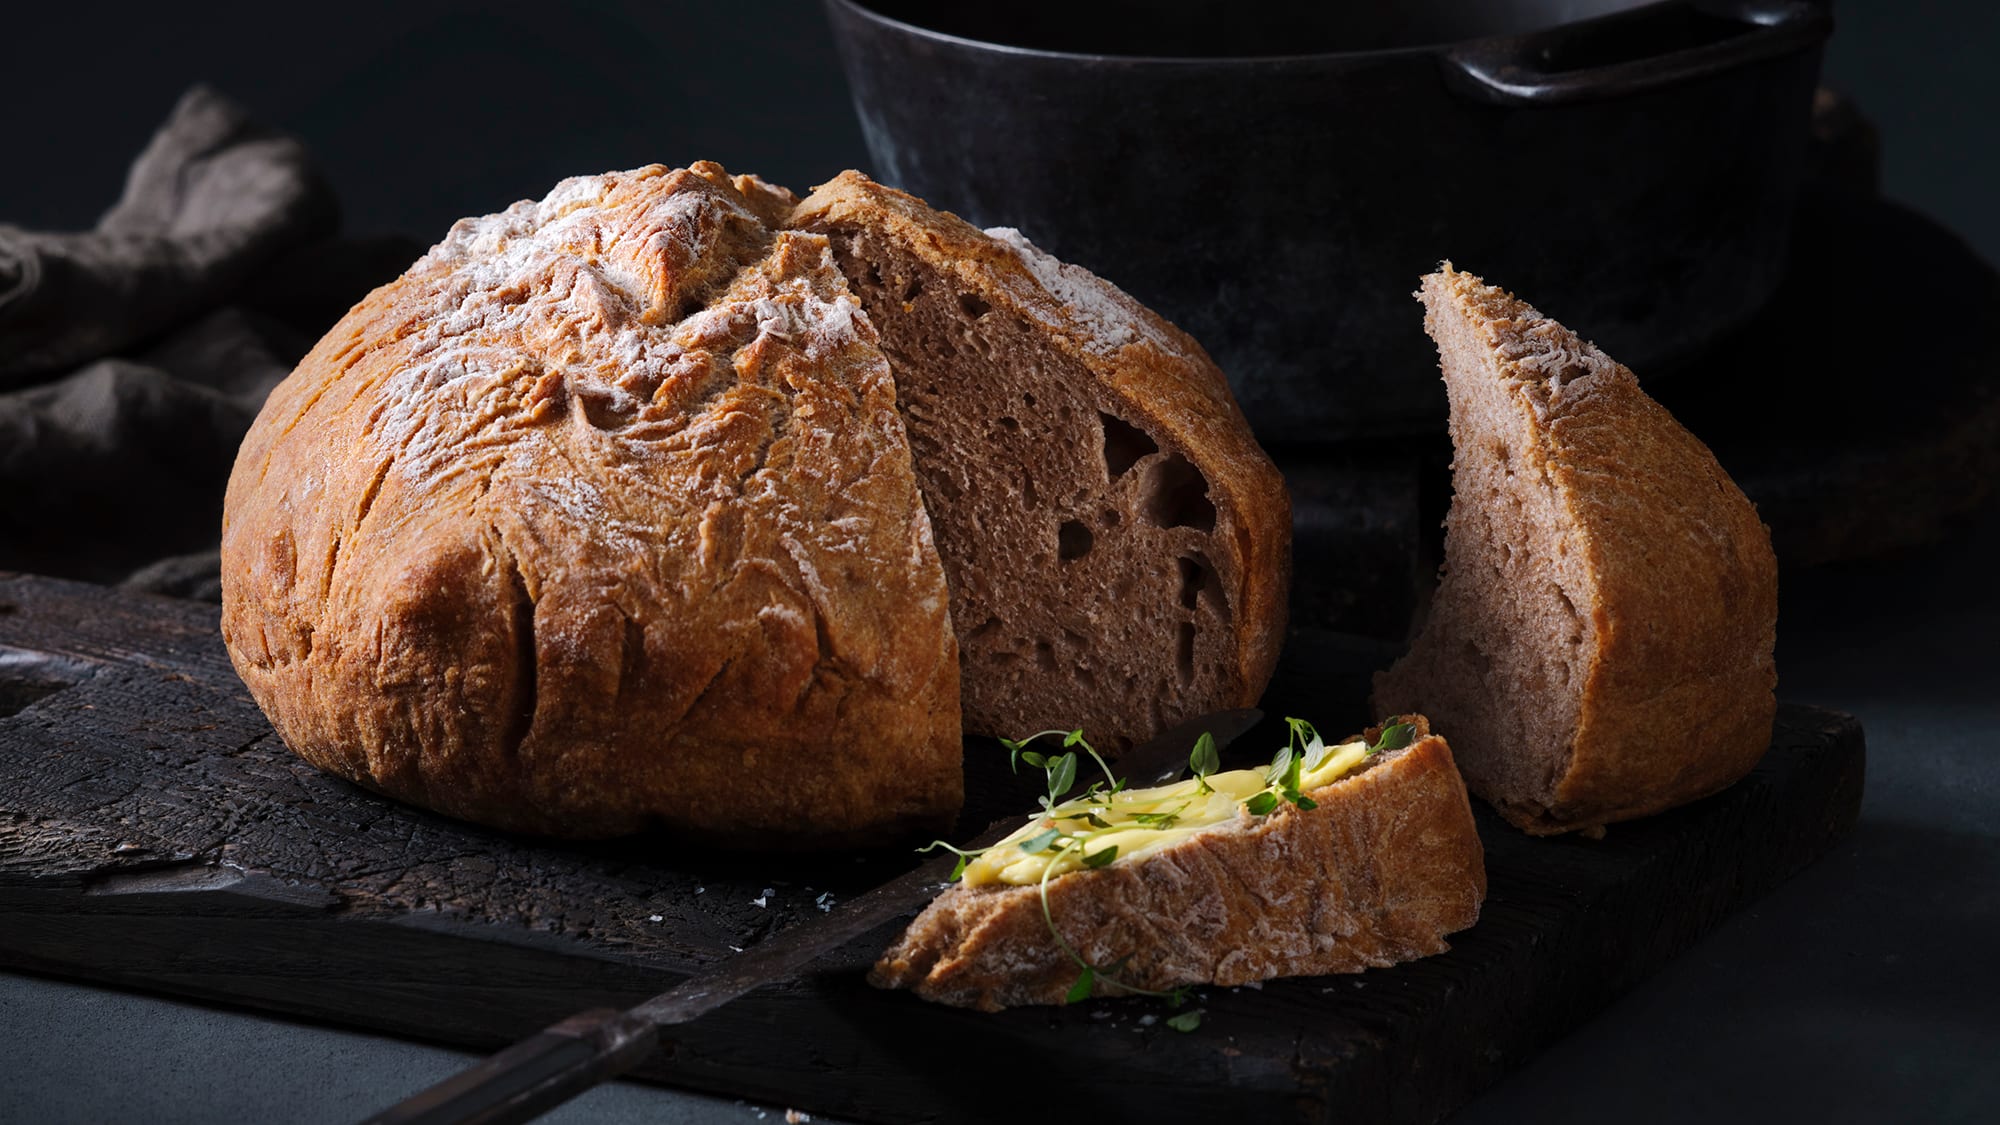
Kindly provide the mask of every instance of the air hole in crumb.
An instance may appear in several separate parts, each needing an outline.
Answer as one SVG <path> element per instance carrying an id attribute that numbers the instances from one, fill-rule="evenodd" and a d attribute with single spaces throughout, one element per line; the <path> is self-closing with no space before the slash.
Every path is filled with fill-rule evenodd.
<path id="1" fill-rule="evenodd" d="M 1196 631 L 1195 626 L 1189 622 L 1181 622 L 1178 628 L 1177 637 L 1176 667 L 1180 682 L 1184 685 L 1191 684 L 1194 676 L 1194 655 Z"/>
<path id="2" fill-rule="evenodd" d="M 1038 641 L 1035 647 L 1034 654 L 1035 662 L 1039 670 L 1045 673 L 1053 673 L 1058 666 L 1053 647 L 1046 641 Z"/>
<path id="3" fill-rule="evenodd" d="M 1022 398 L 1024 405 L 1031 407 L 1035 406 L 1037 400 L 1032 393 L 1023 392 Z"/>
<path id="4" fill-rule="evenodd" d="M 1153 466 L 1148 475 L 1141 511 L 1149 521 L 1162 528 L 1190 527 L 1203 532 L 1213 532 L 1217 511 L 1207 495 L 1208 482 L 1194 466 L 1179 454 L 1173 454 Z"/>
<path id="5" fill-rule="evenodd" d="M 968 318 L 976 319 L 986 314 L 990 309 L 989 303 L 977 295 L 970 293 L 961 293 L 959 297 L 959 305 Z"/>
<path id="6" fill-rule="evenodd" d="M 1087 689 L 1094 690 L 1097 685 L 1097 679 L 1095 673 L 1087 667 L 1080 667 L 1076 670 L 1075 677 L 1078 684 Z"/>
<path id="7" fill-rule="evenodd" d="M 902 303 L 907 304 L 914 302 L 923 291 L 922 278 L 912 277 L 904 287 L 899 299 Z"/>
<path id="8" fill-rule="evenodd" d="M 1197 556 L 1183 557 L 1177 559 L 1180 577 L 1180 600 L 1183 608 L 1192 609 L 1196 607 L 1201 590 L 1209 579 L 1209 569 L 1204 558 Z"/>
<path id="9" fill-rule="evenodd" d="M 1060 560 L 1068 561 L 1083 557 L 1091 550 L 1094 538 L 1088 527 L 1079 521 L 1071 520 L 1065 522 L 1060 526 L 1058 534 L 1058 555 Z"/>
<path id="10" fill-rule="evenodd" d="M 1581 616 L 1575 604 L 1565 591 L 1558 587 L 1555 592 L 1565 611 L 1571 619 L 1580 621 Z"/>
<path id="11" fill-rule="evenodd" d="M 1000 630 L 1003 625 L 997 616 L 989 616 L 985 621 L 964 635 L 963 642 L 968 647 L 985 642 Z"/>
<path id="12" fill-rule="evenodd" d="M 1101 515 L 1101 521 L 1104 527 L 1109 529 L 1118 527 L 1122 520 L 1122 514 L 1116 509 L 1105 509 Z"/>
<path id="13" fill-rule="evenodd" d="M 1100 412 L 1104 441 L 1104 454 L 1108 478 L 1115 480 L 1131 469 L 1139 460 L 1158 451 L 1158 445 L 1143 431 L 1110 414 Z"/>
<path id="14" fill-rule="evenodd" d="M 1004 416 L 999 419 L 999 423 L 1002 428 L 1010 432 L 1018 432 L 1020 429 L 1020 424 L 1018 420 L 1010 416 Z"/>
<path id="15" fill-rule="evenodd" d="M 1466 662 L 1478 674 L 1483 677 L 1489 675 L 1491 670 L 1491 659 L 1472 642 L 1468 641 L 1464 645 L 1464 654 Z"/>

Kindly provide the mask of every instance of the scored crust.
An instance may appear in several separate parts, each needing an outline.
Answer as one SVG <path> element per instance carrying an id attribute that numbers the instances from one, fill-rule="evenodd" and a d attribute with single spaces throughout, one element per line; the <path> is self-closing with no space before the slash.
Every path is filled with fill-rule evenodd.
<path id="1" fill-rule="evenodd" d="M 766 846 L 861 839 L 949 821 L 962 796 L 957 662 L 944 579 L 916 482 L 889 369 L 822 236 L 776 229 L 795 200 L 785 191 L 707 163 L 565 180 L 544 200 L 464 222 L 405 274 L 356 305 L 270 397 L 241 448 L 225 502 L 223 632 L 234 664 L 289 746 L 316 765 L 408 801 L 501 827 L 588 838 L 664 826 L 713 840 Z"/>
<path id="2" fill-rule="evenodd" d="M 1289 577 L 1290 509 L 1282 477 L 1255 441 L 1223 376 L 1196 342 L 1106 281 L 1045 255 L 1012 230 L 983 231 L 855 171 L 823 185 L 793 212 L 792 226 L 827 234 L 846 273 L 884 338 L 949 582 L 962 656 L 964 716 L 968 732 L 1017 737 L 1057 719 L 1116 751 L 1201 712 L 1254 704 L 1270 678 L 1282 639 Z"/>
<path id="3" fill-rule="evenodd" d="M 1152 991 L 1190 984 L 1238 985 L 1277 977 L 1361 971 L 1444 952 L 1445 936 L 1473 925 L 1487 889 L 1482 853 L 1465 788 L 1444 738 L 1431 734 L 1425 716 L 1411 715 L 1417 738 L 1404 749 L 1372 756 L 1359 770 L 1309 794 L 1319 807 L 1305 811 L 1286 804 L 1261 819 L 1239 809 L 1238 818 L 1128 862 L 1063 875 L 1047 883 L 1049 914 L 1065 940 L 1094 966 L 1121 963 L 1118 979 Z M 1081 970 L 1050 934 L 1038 886 L 955 884 L 943 892 L 878 960 L 869 977 L 877 987 L 912 989 L 927 1000 L 990 1011 L 1017 1005 L 1062 1003 Z M 1094 994 L 1115 995 L 1119 990 L 1099 975 Z M 1380 725 L 1359 736 L 1374 741 Z"/>
<path id="4" fill-rule="evenodd" d="M 1630 371 L 1522 301 L 1446 264 L 1421 286 L 1428 330 L 1437 342 L 1451 403 L 1455 495 L 1447 525 L 1445 570 L 1432 610 L 1410 653 L 1375 681 L 1378 711 L 1422 710 L 1449 733 L 1470 787 L 1525 831 L 1540 834 L 1592 829 L 1675 806 L 1719 790 L 1746 774 L 1768 746 L 1775 705 L 1776 565 L 1766 528 L 1707 448 L 1645 394 Z"/>

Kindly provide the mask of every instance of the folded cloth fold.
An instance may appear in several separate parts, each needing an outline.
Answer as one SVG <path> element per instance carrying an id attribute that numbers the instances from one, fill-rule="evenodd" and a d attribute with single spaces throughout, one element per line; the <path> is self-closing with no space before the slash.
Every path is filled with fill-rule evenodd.
<path id="1" fill-rule="evenodd" d="M 144 340 L 222 299 L 254 271 L 291 246 L 332 233 L 339 219 L 333 195 L 300 143 L 254 123 L 240 108 L 204 86 L 189 90 L 132 168 L 122 197 L 89 233 L 45 233 L 0 226 L 0 385 L 104 356 Z"/>
<path id="2" fill-rule="evenodd" d="M 140 588 L 212 599 L 222 496 L 238 445 L 266 396 L 314 339 L 356 299 L 406 266 L 422 248 L 401 238 L 338 239 L 333 196 L 298 142 L 265 129 L 217 94 L 198 87 L 184 96 L 130 171 L 124 196 L 91 233 L 49 235 L 0 226 L 0 567 L 106 582 L 128 580 Z"/>

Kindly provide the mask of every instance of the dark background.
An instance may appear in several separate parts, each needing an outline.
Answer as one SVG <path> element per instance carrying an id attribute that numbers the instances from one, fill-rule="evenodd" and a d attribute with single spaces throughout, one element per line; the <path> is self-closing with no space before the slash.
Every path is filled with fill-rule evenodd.
<path id="1" fill-rule="evenodd" d="M 337 187 L 351 233 L 403 232 L 429 244 L 457 217 L 497 210 L 575 173 L 709 158 L 802 190 L 867 159 L 815 1 L 550 4 L 356 0 L 309 10 L 279 4 L 11 5 L 0 18 L 10 97 L 0 102 L 0 221 L 41 228 L 85 228 L 117 196 L 126 166 L 189 83 L 204 80 L 308 143 Z M 1866 722 L 1873 756 L 1863 823 L 1842 847 L 1460 1114 L 1458 1121 L 1990 1120 L 2000 1089 L 1993 947 L 2000 869 L 1994 826 L 2000 693 L 1991 665 L 2000 601 L 1991 580 L 2000 514 L 1991 512 L 1968 534 L 1923 556 L 1788 573 L 1780 658 L 1787 698 L 1851 709 Z M 467 1062 L 459 1053 L 10 974 L 0 978 L 0 1119 L 173 1120 L 248 1117 L 334 1120 L 438 1078 Z M 1839 29 L 1826 54 L 1825 82 L 1850 94 L 1881 128 L 1884 191 L 1944 221 L 1991 259 L 2000 259 L 2000 67 L 2000 4 L 1989 0 L 1836 0 Z M 590 1095 L 564 1120 L 675 1121 L 767 1119 L 764 1111 L 622 1084 Z"/>
<path id="2" fill-rule="evenodd" d="M 355 0 L 334 6 L 267 3 L 108 5 L 73 3 L 12 4 L 4 22 L 9 96 L 0 107 L 0 222 L 39 228 L 85 228 L 116 197 L 126 165 L 188 84 L 204 80 L 308 143 L 334 181 L 352 233 L 406 233 L 430 244 L 458 217 L 495 211 L 520 198 L 539 197 L 565 175 L 710 158 L 803 191 L 867 158 L 816 0 L 606 1 L 567 4 L 452 0 Z M 1837 32 L 1826 54 L 1825 82 L 1854 96 L 1882 130 L 1884 192 L 1946 221 L 1990 259 L 2000 257 L 2000 127 L 2000 5 L 1988 0 L 1836 0 Z"/>

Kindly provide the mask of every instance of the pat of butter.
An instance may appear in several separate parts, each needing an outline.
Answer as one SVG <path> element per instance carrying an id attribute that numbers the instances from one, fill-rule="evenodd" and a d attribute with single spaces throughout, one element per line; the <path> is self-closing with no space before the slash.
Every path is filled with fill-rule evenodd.
<path id="1" fill-rule="evenodd" d="M 1207 793 L 1198 779 L 1063 802 L 970 861 L 961 875 L 967 885 L 994 883 L 1029 885 L 1085 867 L 1085 859 L 1116 846 L 1114 862 L 1123 862 L 1173 845 L 1204 829 L 1251 815 L 1242 804 L 1270 787 L 1266 769 L 1228 771 L 1207 776 Z M 1299 788 L 1303 794 L 1325 786 L 1356 768 L 1368 755 L 1365 743 L 1357 741 L 1330 747 L 1317 766 L 1301 773 Z M 1052 827 L 1061 833 L 1036 852 L 1025 851 L 1023 843 L 1043 837 Z"/>

